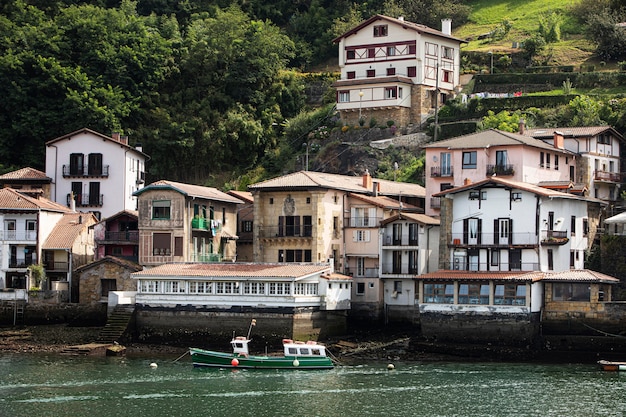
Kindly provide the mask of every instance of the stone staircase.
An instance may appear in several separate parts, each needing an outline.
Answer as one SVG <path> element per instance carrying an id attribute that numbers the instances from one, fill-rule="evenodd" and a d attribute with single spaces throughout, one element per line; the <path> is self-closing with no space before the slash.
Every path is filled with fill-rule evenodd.
<path id="1" fill-rule="evenodd" d="M 125 305 L 117 305 L 109 316 L 106 325 L 101 331 L 96 342 L 99 344 L 113 344 L 121 338 L 127 329 L 133 317 L 135 310 L 135 304 L 127 304 Z"/>

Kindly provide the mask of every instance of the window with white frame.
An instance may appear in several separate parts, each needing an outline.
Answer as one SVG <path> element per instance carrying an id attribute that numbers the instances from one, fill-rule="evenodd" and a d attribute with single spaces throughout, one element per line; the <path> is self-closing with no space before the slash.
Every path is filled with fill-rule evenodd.
<path id="1" fill-rule="evenodd" d="M 243 288 L 243 293 L 247 295 L 264 295 L 265 293 L 265 283 L 261 282 L 245 282 Z"/>
<path id="2" fill-rule="evenodd" d="M 369 242 L 370 240 L 371 235 L 370 230 L 358 230 L 354 231 L 354 241 L 357 242 Z"/>
<path id="3" fill-rule="evenodd" d="M 442 49 L 442 58 L 445 59 L 449 60 L 453 60 L 454 56 L 454 49 L 450 47 L 443 46 Z"/>
<path id="4" fill-rule="evenodd" d="M 361 277 L 365 276 L 365 258 L 363 257 L 357 257 L 356 260 L 357 267 L 356 276 Z"/>
<path id="5" fill-rule="evenodd" d="M 269 284 L 269 294 L 272 295 L 290 295 L 290 283 L 273 282 Z"/>
<path id="6" fill-rule="evenodd" d="M 164 294 L 165 293 L 184 293 L 185 291 L 185 282 L 183 281 L 164 281 L 162 284 Z"/>
<path id="7" fill-rule="evenodd" d="M 239 294 L 238 287 L 235 282 L 216 282 L 215 284 L 216 290 L 216 294 Z"/>
<path id="8" fill-rule="evenodd" d="M 189 293 L 196 294 L 211 294 L 212 292 L 212 283 L 209 281 L 193 281 L 189 282 Z"/>
<path id="9" fill-rule="evenodd" d="M 141 280 L 140 283 L 140 292 L 145 293 L 160 293 L 160 281 L 152 280 Z"/>
<path id="10" fill-rule="evenodd" d="M 377 25 L 373 27 L 373 36 L 376 37 L 380 37 L 387 36 L 388 34 L 388 26 L 386 25 Z"/>
<path id="11" fill-rule="evenodd" d="M 395 46 L 388 46 L 387 49 L 387 56 L 395 56 L 396 54 L 396 50 Z"/>
<path id="12" fill-rule="evenodd" d="M 318 284 L 316 283 L 296 283 L 295 286 L 295 295 L 317 295 L 318 293 Z"/>
<path id="13" fill-rule="evenodd" d="M 338 101 L 342 103 L 349 102 L 350 102 L 350 92 L 348 91 L 340 91 L 339 94 L 339 99 Z"/>
<path id="14" fill-rule="evenodd" d="M 397 97 L 397 87 L 385 87 L 385 99 L 396 99 Z"/>

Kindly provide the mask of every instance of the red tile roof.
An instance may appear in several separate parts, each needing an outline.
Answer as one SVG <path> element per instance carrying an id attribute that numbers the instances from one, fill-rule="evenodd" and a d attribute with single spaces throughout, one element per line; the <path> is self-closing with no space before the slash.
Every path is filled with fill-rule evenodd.
<path id="1" fill-rule="evenodd" d="M 495 280 L 518 281 L 528 281 L 530 282 L 535 280 L 537 272 L 513 271 L 470 271 L 448 270 L 441 270 L 425 274 L 414 277 L 415 280 L 481 280 Z"/>
<path id="2" fill-rule="evenodd" d="M 0 189 L 0 210 L 11 210 L 38 211 L 40 210 L 58 212 L 71 212 L 71 210 L 67 207 L 42 197 L 38 198 L 31 197 L 11 188 Z"/>
<path id="3" fill-rule="evenodd" d="M 221 191 L 215 188 L 164 180 L 159 180 L 135 192 L 134 195 L 140 195 L 147 191 L 158 189 L 167 189 L 176 191 L 188 197 L 197 197 L 217 201 L 227 202 L 237 204 L 242 204 L 243 202 L 237 198 Z"/>
<path id="4" fill-rule="evenodd" d="M 93 214 L 89 213 L 81 213 L 74 212 L 70 213 L 65 213 L 62 218 L 55 226 L 42 246 L 43 249 L 71 249 L 82 231 L 91 225 L 96 223 L 97 220 Z"/>
<path id="5" fill-rule="evenodd" d="M 257 278 L 300 278 L 318 273 L 328 273 L 330 269 L 329 265 L 315 264 L 281 263 L 274 264 L 264 263 L 168 263 L 132 274 L 136 278 L 143 278 L 152 277 L 157 278 L 180 277 L 230 278 L 240 277 Z"/>
<path id="6" fill-rule="evenodd" d="M 52 182 L 51 178 L 47 177 L 45 173 L 41 171 L 28 167 L 20 169 L 6 173 L 0 176 L 0 180 L 39 180 L 43 182 Z"/>
<path id="7" fill-rule="evenodd" d="M 406 219 L 416 221 L 416 222 L 428 225 L 440 225 L 440 220 L 436 218 L 428 216 L 424 214 L 416 213 L 409 213 L 403 212 L 381 221 L 381 225 L 385 225 L 394 221 Z"/>

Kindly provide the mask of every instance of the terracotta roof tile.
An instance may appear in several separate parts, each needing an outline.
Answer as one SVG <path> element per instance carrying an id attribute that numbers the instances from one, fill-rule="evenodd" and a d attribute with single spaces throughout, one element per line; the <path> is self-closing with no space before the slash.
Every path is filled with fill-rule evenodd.
<path id="1" fill-rule="evenodd" d="M 613 128 L 609 126 L 588 126 L 586 127 L 566 127 L 544 128 L 539 128 L 525 129 L 523 133 L 526 136 L 537 138 L 553 138 L 556 130 L 566 138 L 569 137 L 585 137 L 594 136 L 607 131 L 610 131 L 618 137 L 622 139 L 622 135 Z"/>
<path id="2" fill-rule="evenodd" d="M 440 225 L 440 220 L 424 214 L 416 213 L 409 213 L 403 212 L 381 221 L 381 225 L 385 225 L 393 222 L 397 220 L 409 219 L 423 224 L 430 225 Z"/>
<path id="3" fill-rule="evenodd" d="M 97 222 L 97 220 L 93 214 L 89 213 L 81 213 L 74 212 L 70 213 L 65 213 L 62 218 L 57 223 L 42 246 L 43 249 L 68 249 L 72 247 L 82 230 Z"/>
<path id="4" fill-rule="evenodd" d="M 330 269 L 329 265 L 317 264 L 279 263 L 275 264 L 263 263 L 172 263 L 160 265 L 154 268 L 144 270 L 133 274 L 133 277 L 140 278 L 152 277 L 156 278 L 179 277 L 195 277 L 218 278 L 240 277 L 259 278 L 299 278 L 318 273 L 327 273 Z"/>
<path id="5" fill-rule="evenodd" d="M 398 210 L 403 209 L 409 211 L 416 211 L 423 212 L 422 208 L 404 202 L 400 203 L 399 199 L 385 196 L 374 196 L 350 193 L 350 197 L 366 202 L 378 207 L 389 209 Z"/>
<path id="6" fill-rule="evenodd" d="M 530 282 L 536 279 L 536 272 L 512 271 L 505 272 L 497 271 L 470 271 L 448 270 L 440 270 L 435 272 L 425 274 L 414 277 L 415 280 L 492 280 L 515 281 L 528 281 Z"/>
<path id="7" fill-rule="evenodd" d="M 103 263 L 114 263 L 123 267 L 133 272 L 137 272 L 142 270 L 142 266 L 134 262 L 124 259 L 113 256 L 106 256 L 100 259 L 78 267 L 75 271 L 79 272 L 90 269 Z"/>
<path id="8" fill-rule="evenodd" d="M 0 189 L 0 210 L 4 209 L 23 210 L 31 210 L 35 211 L 40 210 L 44 210 L 58 212 L 71 212 L 71 210 L 67 207 L 42 197 L 38 198 L 31 197 L 11 188 Z"/>
<path id="9" fill-rule="evenodd" d="M 247 191 L 243 191 L 231 190 L 226 193 L 245 202 L 246 203 L 252 203 L 254 202 L 254 198 L 251 192 Z"/>
<path id="10" fill-rule="evenodd" d="M 134 195 L 139 195 L 147 191 L 157 189 L 169 189 L 174 190 L 186 196 L 193 197 L 198 197 L 212 200 L 232 203 L 237 204 L 242 204 L 243 202 L 237 198 L 212 187 L 208 187 L 165 180 L 160 180 L 150 184 L 147 186 L 135 192 Z"/>
<path id="11" fill-rule="evenodd" d="M 45 173 L 41 171 L 28 167 L 20 169 L 6 173 L 0 176 L 0 180 L 39 180 L 51 182 L 51 178 L 47 177 Z"/>
<path id="12" fill-rule="evenodd" d="M 548 150 L 555 152 L 560 152 L 568 154 L 573 154 L 566 150 L 558 149 L 553 146 L 533 137 L 516 133 L 506 132 L 494 129 L 490 129 L 483 131 L 464 135 L 453 138 L 432 143 L 425 146 L 426 149 L 431 148 L 462 149 L 480 149 L 495 146 L 510 146 L 514 145 L 527 146 Z"/>
<path id="13" fill-rule="evenodd" d="M 543 281 L 550 282 L 554 281 L 573 282 L 595 282 L 616 284 L 621 281 L 618 279 L 602 273 L 586 269 L 584 270 L 569 270 L 557 272 L 547 272 L 542 279 Z"/>

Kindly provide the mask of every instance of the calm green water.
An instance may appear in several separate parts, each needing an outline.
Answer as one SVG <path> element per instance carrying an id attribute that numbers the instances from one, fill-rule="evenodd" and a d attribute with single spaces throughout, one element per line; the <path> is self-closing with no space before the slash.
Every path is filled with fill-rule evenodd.
<path id="1" fill-rule="evenodd" d="M 482 363 L 395 363 L 396 369 L 388 372 L 385 363 L 357 366 L 349 366 L 323 371 L 264 371 L 192 369 L 188 356 L 174 363 L 172 358 L 112 358 L 66 357 L 55 355 L 11 354 L 0 356 L 0 417 L 36 416 L 230 416 L 544 416 L 626 416 L 626 373 L 605 373 L 593 365 L 561 365 Z M 156 362 L 159 368 L 151 369 L 150 362 Z"/>

